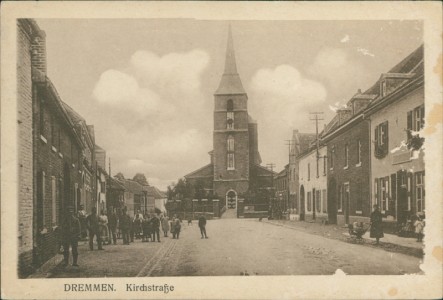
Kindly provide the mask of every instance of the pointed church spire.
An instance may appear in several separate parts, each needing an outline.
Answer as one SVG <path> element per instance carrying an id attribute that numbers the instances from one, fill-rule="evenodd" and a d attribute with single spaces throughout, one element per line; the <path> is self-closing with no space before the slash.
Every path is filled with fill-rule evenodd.
<path id="1" fill-rule="evenodd" d="M 229 23 L 228 35 L 225 65 L 224 74 L 238 74 L 237 69 L 235 55 L 233 43 L 231 26 Z"/>
<path id="2" fill-rule="evenodd" d="M 237 71 L 234 47 L 233 42 L 231 26 L 229 24 L 228 35 L 226 53 L 224 73 L 223 74 L 221 81 L 217 90 L 215 93 L 216 95 L 225 94 L 246 94 L 246 93 L 242 85 L 241 80 Z"/>

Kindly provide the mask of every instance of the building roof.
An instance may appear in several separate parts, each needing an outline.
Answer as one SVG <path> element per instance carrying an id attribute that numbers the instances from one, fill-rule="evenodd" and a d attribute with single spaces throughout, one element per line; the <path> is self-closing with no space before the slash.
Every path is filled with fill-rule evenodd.
<path id="1" fill-rule="evenodd" d="M 239 75 L 237 71 L 236 61 L 232 35 L 231 28 L 229 25 L 226 55 L 224 73 L 223 73 L 219 86 L 216 91 L 214 95 L 239 94 L 246 94 L 244 89 Z"/>
<path id="2" fill-rule="evenodd" d="M 143 191 L 143 186 L 137 182 L 131 179 L 124 179 L 124 181 L 122 182 L 128 192 L 131 192 L 135 194 L 141 194 Z"/>
<path id="3" fill-rule="evenodd" d="M 399 80 L 404 80 L 396 87 L 395 91 L 399 91 L 403 87 L 413 80 L 423 75 L 424 69 L 423 59 L 424 55 L 424 46 L 422 45 L 415 50 L 386 73 L 382 73 L 379 79 L 367 90 L 363 93 L 358 93 L 352 97 L 348 103 L 357 97 L 362 98 L 369 99 L 370 102 L 366 109 L 360 112 L 361 114 L 383 101 L 387 97 L 380 94 L 380 82 L 386 78 L 395 78 Z M 347 120 L 342 124 L 340 124 L 338 114 L 336 114 L 326 126 L 324 132 L 323 136 L 328 136 L 333 132 L 340 128 L 342 128 L 357 118 L 353 116 Z"/>
<path id="4" fill-rule="evenodd" d="M 155 199 L 162 199 L 167 198 L 166 194 L 164 193 L 154 186 L 143 186 L 143 191 L 146 191 L 148 197 L 152 197 Z"/>
<path id="5" fill-rule="evenodd" d="M 94 136 L 93 129 L 94 131 L 93 125 L 87 125 L 85 119 L 70 106 L 66 103 L 62 101 L 62 104 L 68 113 L 69 116 L 74 124 L 76 125 L 75 128 L 79 135 L 85 135 L 88 142 L 93 149 L 94 146 Z"/>
<path id="6" fill-rule="evenodd" d="M 111 189 L 123 190 L 127 190 L 126 189 L 123 183 L 114 178 L 110 177 L 109 178 L 109 182 L 108 184 Z"/>
<path id="7" fill-rule="evenodd" d="M 213 177 L 213 164 L 211 163 L 194 171 L 184 176 L 186 178 L 194 178 L 209 177 Z"/>

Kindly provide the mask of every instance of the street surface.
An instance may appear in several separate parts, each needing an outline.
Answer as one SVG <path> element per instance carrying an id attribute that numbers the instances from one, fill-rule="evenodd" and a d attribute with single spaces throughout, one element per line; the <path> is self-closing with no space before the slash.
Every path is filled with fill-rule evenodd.
<path id="1" fill-rule="evenodd" d="M 79 248 L 79 268 L 69 267 L 65 268 L 59 267 L 53 272 L 52 277 L 104 277 L 149 276 L 194 276 L 241 275 L 246 273 L 250 275 L 330 275 L 340 269 L 347 274 L 358 275 L 406 274 L 419 272 L 420 259 L 409 255 L 389 252 L 383 250 L 326 238 L 288 228 L 260 222 L 256 219 L 221 219 L 208 221 L 207 228 L 209 239 L 201 239 L 197 221 L 190 226 L 184 221 L 179 241 L 170 237 L 162 239 L 161 243 L 143 243 L 139 240 L 125 247 L 119 239 L 117 245 L 106 246 L 104 251 L 89 251 L 85 242 Z"/>

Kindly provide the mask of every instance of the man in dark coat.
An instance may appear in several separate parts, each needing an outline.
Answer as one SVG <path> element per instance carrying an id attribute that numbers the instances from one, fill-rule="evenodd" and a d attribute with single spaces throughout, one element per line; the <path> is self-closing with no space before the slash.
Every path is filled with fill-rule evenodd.
<path id="1" fill-rule="evenodd" d="M 157 215 L 154 214 L 154 215 L 151 220 L 152 228 L 152 241 L 155 242 L 155 236 L 157 236 L 157 241 L 160 242 L 160 221 Z"/>
<path id="2" fill-rule="evenodd" d="M 384 237 L 383 231 L 382 220 L 382 215 L 377 204 L 373 206 L 374 209 L 370 217 L 370 225 L 371 223 L 370 236 L 372 238 L 376 238 L 376 244 L 379 244 L 379 239 L 383 237 Z"/>
<path id="3" fill-rule="evenodd" d="M 207 223 L 205 216 L 201 214 L 199 217 L 198 225 L 199 225 L 202 240 L 204 238 L 208 239 L 206 232 L 206 221 Z"/>
<path id="4" fill-rule="evenodd" d="M 92 252 L 93 248 L 93 240 L 95 234 L 96 238 L 98 246 L 98 250 L 105 250 L 102 248 L 102 244 L 99 225 L 99 219 L 97 215 L 97 210 L 94 206 L 92 209 L 92 213 L 88 216 L 86 220 L 89 233 L 89 247 Z"/>
<path id="5" fill-rule="evenodd" d="M 120 228 L 122 232 L 123 244 L 125 245 L 129 245 L 129 232 L 132 225 L 131 219 L 129 215 L 127 214 L 127 210 L 125 207 L 123 210 L 123 213 L 120 220 Z"/>
<path id="6" fill-rule="evenodd" d="M 115 209 L 112 209 L 111 212 L 108 217 L 108 223 L 110 234 L 112 237 L 114 245 L 116 244 L 117 236 L 116 237 L 117 223 L 117 216 L 115 212 Z"/>
<path id="7" fill-rule="evenodd" d="M 62 240 L 64 252 L 64 260 L 63 262 L 64 266 L 68 265 L 69 259 L 69 247 L 71 246 L 72 250 L 73 262 L 72 266 L 78 267 L 77 261 L 78 259 L 78 240 L 80 239 L 81 231 L 81 227 L 79 219 L 74 215 L 74 209 L 71 205 L 67 209 L 67 214 L 65 219 L 64 219 L 61 227 L 62 231 Z"/>

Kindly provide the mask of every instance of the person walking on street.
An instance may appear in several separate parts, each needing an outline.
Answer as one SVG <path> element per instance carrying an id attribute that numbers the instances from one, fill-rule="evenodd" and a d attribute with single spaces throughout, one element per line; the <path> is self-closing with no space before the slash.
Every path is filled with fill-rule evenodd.
<path id="1" fill-rule="evenodd" d="M 206 232 L 206 225 L 207 221 L 204 215 L 202 213 L 199 217 L 199 219 L 198 224 L 200 229 L 201 235 L 201 239 L 205 238 L 206 239 L 208 238 Z"/>
<path id="2" fill-rule="evenodd" d="M 151 238 L 151 226 L 150 219 L 148 214 L 145 214 L 145 216 L 142 222 L 142 226 L 143 234 L 142 242 L 149 242 Z"/>
<path id="3" fill-rule="evenodd" d="M 129 233 L 131 225 L 131 219 L 127 213 L 127 209 L 125 207 L 123 210 L 123 213 L 120 220 L 120 226 L 122 234 L 123 244 L 125 245 L 129 245 Z"/>
<path id="4" fill-rule="evenodd" d="M 80 222 L 81 228 L 81 239 L 85 239 L 87 236 L 87 231 L 86 220 L 87 214 L 85 210 L 83 205 L 80 205 L 79 209 L 77 213 L 78 218 Z"/>
<path id="5" fill-rule="evenodd" d="M 417 242 L 422 242 L 424 234 L 423 233 L 425 225 L 424 216 L 423 214 L 419 213 L 417 213 L 417 218 L 415 222 L 414 223 L 415 228 L 415 232 L 417 236 Z"/>
<path id="6" fill-rule="evenodd" d="M 117 238 L 116 234 L 117 228 L 117 216 L 115 212 L 115 209 L 111 209 L 111 212 L 108 217 L 108 222 L 110 234 L 112 237 L 112 239 L 115 246 L 116 244 Z"/>
<path id="7" fill-rule="evenodd" d="M 102 243 L 100 234 L 99 219 L 97 215 L 97 210 L 94 206 L 92 209 L 92 213 L 88 216 L 86 220 L 89 233 L 89 247 L 92 252 L 93 248 L 93 239 L 95 235 L 97 237 L 96 238 L 98 246 L 98 250 L 104 250 L 102 247 Z"/>
<path id="8" fill-rule="evenodd" d="M 382 220 L 382 215 L 379 209 L 378 205 L 374 205 L 373 208 L 374 209 L 370 216 L 370 222 L 371 226 L 370 231 L 370 237 L 376 239 L 376 243 L 378 246 L 379 242 L 379 239 L 383 237 L 384 237 L 383 231 Z"/>
<path id="9" fill-rule="evenodd" d="M 134 238 L 134 234 L 136 239 L 140 239 L 141 237 L 141 225 L 142 220 L 139 213 L 137 212 L 135 215 L 133 222 L 133 232 L 131 236 L 131 240 L 133 243 Z"/>
<path id="10" fill-rule="evenodd" d="M 181 229 L 181 225 L 180 220 L 179 218 L 175 218 L 173 221 L 174 231 L 173 238 L 178 239 L 179 239 L 179 237 Z"/>
<path id="11" fill-rule="evenodd" d="M 72 251 L 73 261 L 72 266 L 78 267 L 78 249 L 77 251 L 78 245 L 78 241 L 81 235 L 81 227 L 79 219 L 75 216 L 74 211 L 74 207 L 70 206 L 67 209 L 67 214 L 62 224 L 62 237 L 64 260 L 62 265 L 67 266 L 69 262 L 69 248 L 71 245 Z"/>
<path id="12" fill-rule="evenodd" d="M 164 235 L 164 237 L 168 237 L 168 232 L 170 228 L 169 224 L 169 220 L 167 216 L 163 216 L 162 214 L 161 220 L 161 224 Z"/>
<path id="13" fill-rule="evenodd" d="M 155 236 L 157 236 L 157 241 L 160 242 L 160 221 L 157 215 L 154 214 L 154 215 L 151 220 L 152 228 L 152 241 L 155 242 Z"/>

